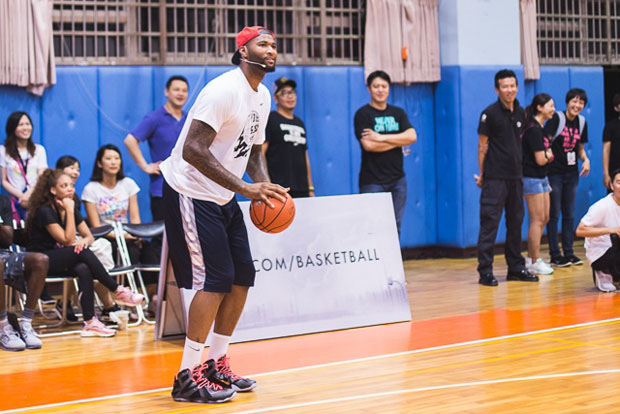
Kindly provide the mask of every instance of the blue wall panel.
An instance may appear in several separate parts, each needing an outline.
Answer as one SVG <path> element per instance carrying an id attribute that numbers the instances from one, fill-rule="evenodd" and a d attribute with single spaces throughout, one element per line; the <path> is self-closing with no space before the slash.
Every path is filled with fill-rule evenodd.
<path id="1" fill-rule="evenodd" d="M 436 84 L 394 85 L 389 102 L 403 107 L 418 133 L 418 141 L 405 161 L 408 186 L 408 197 L 400 245 L 407 247 L 438 244 L 460 247 L 476 246 L 479 225 L 479 191 L 472 177 L 477 171 L 477 127 L 479 115 L 484 108 L 497 99 L 493 86 L 493 77 L 499 66 L 447 66 L 442 68 L 442 81 Z M 139 197 L 141 216 L 146 221 L 151 219 L 148 195 L 148 178 L 131 160 L 122 142 L 128 131 L 137 125 L 146 114 L 165 102 L 164 93 L 165 81 L 174 74 L 186 75 L 190 83 L 188 109 L 204 85 L 231 67 L 180 67 L 58 67 L 58 84 L 46 91 L 42 97 L 32 96 L 19 87 L 0 86 L 0 118 L 4 121 L 10 112 L 21 109 L 30 113 L 35 124 L 34 139 L 47 147 L 49 162 L 52 166 L 60 155 L 72 154 L 82 162 L 82 174 L 77 187 L 80 194 L 90 175 L 96 151 L 101 144 L 111 142 L 123 150 L 126 174 L 136 180 L 142 188 Z M 273 93 L 273 82 L 282 75 L 294 79 L 298 85 L 298 105 L 295 113 L 304 120 L 308 128 L 309 151 L 317 195 L 328 195 L 357 193 L 361 151 L 353 130 L 353 116 L 356 110 L 369 101 L 362 67 L 282 67 L 266 76 L 264 83 Z M 590 142 L 586 147 L 592 162 L 592 173 L 580 181 L 575 218 L 579 220 L 589 205 L 603 195 L 601 160 L 601 135 L 603 124 L 603 75 L 600 67 L 578 67 L 542 66 L 540 81 L 524 82 L 521 67 L 512 68 L 518 73 L 520 89 L 518 97 L 524 107 L 536 93 L 544 91 L 552 95 L 559 109 L 564 109 L 564 96 L 569 87 L 583 87 L 589 93 L 590 100 L 584 112 L 588 120 Z M 505 231 L 502 223 L 497 242 L 503 242 Z M 148 145 L 142 144 L 142 150 L 148 160 Z M 527 217 L 523 229 L 523 238 L 527 233 Z"/>
<path id="2" fill-rule="evenodd" d="M 42 142 L 46 148 L 49 167 L 55 167 L 56 160 L 63 155 L 72 155 L 79 159 L 81 166 L 81 175 L 76 185 L 76 191 L 79 196 L 83 188 L 88 183 L 95 153 L 99 145 L 98 88 L 98 69 L 94 67 L 68 67 L 57 70 L 57 84 L 63 86 L 50 88 L 45 94 L 42 100 L 41 121 L 40 127 L 44 138 Z"/>

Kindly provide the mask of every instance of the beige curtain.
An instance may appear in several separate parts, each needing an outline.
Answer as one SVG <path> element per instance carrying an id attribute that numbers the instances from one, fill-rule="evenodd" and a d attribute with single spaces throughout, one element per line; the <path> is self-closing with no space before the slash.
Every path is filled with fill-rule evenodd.
<path id="1" fill-rule="evenodd" d="M 365 76 L 376 70 L 383 70 L 389 74 L 393 82 L 407 84 L 415 82 L 436 82 L 440 80 L 440 68 L 438 22 L 438 7 L 437 0 L 368 0 L 367 7 L 364 58 Z M 407 58 L 403 59 L 403 46 L 407 51 Z"/>
<path id="2" fill-rule="evenodd" d="M 524 69 L 524 76 L 526 80 L 535 80 L 540 79 L 539 61 L 537 45 L 537 32 L 536 28 L 537 24 L 536 15 L 536 0 L 520 0 L 521 55 L 521 59 Z"/>
<path id="3" fill-rule="evenodd" d="M 8 84 L 26 87 L 28 91 L 34 94 L 41 95 L 45 88 L 56 83 L 56 77 L 54 59 L 52 24 L 52 13 L 53 7 L 52 0 L 0 0 L 0 84 Z"/>

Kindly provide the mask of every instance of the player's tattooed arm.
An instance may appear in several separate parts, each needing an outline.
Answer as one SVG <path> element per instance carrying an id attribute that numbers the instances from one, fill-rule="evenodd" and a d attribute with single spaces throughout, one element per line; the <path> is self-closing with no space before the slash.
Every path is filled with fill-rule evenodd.
<path id="1" fill-rule="evenodd" d="M 210 150 L 210 147 L 216 135 L 215 131 L 212 127 L 205 123 L 194 119 L 190 126 L 183 149 L 183 159 L 203 174 L 215 182 L 232 191 L 240 194 L 248 198 L 262 200 L 272 207 L 269 197 L 274 197 L 284 201 L 284 195 L 288 190 L 278 185 L 267 182 L 256 182 L 252 184 L 244 181 L 233 174 L 220 163 L 214 156 Z M 253 147 L 252 154 L 256 150 Z M 267 172 L 265 175 L 268 178 Z"/>
<path id="2" fill-rule="evenodd" d="M 246 171 L 251 178 L 255 182 L 270 182 L 270 178 L 269 178 L 266 159 L 263 153 L 262 149 L 262 145 L 253 145 L 248 162 Z"/>
<path id="3" fill-rule="evenodd" d="M 232 191 L 243 194 L 243 187 L 248 184 L 233 174 L 218 161 L 210 150 L 210 147 L 216 135 L 216 131 L 209 125 L 199 120 L 193 119 L 184 144 L 183 151 L 183 159 L 207 177 L 224 187 Z"/>

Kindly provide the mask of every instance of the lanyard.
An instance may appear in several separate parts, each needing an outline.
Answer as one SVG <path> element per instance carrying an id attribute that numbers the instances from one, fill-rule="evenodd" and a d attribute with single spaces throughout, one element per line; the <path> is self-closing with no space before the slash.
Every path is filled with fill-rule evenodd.
<path id="1" fill-rule="evenodd" d="M 29 186 L 28 180 L 27 177 L 27 172 L 28 164 L 31 158 L 27 158 L 25 162 L 22 159 L 18 151 L 18 166 L 20 169 L 21 174 L 22 174 L 27 186 Z"/>

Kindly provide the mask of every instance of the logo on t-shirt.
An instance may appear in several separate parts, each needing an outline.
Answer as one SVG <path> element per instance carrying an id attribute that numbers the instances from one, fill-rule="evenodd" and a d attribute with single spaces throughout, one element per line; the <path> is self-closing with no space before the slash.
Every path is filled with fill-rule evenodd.
<path id="1" fill-rule="evenodd" d="M 562 138 L 562 145 L 565 152 L 572 152 L 580 138 L 579 128 L 573 128 L 565 126 L 559 136 Z"/>
<path id="2" fill-rule="evenodd" d="M 285 132 L 283 136 L 283 141 L 292 143 L 294 146 L 306 144 L 306 139 L 303 135 L 305 134 L 305 130 L 301 127 L 296 125 L 284 124 L 280 124 L 281 130 Z"/>
<path id="3" fill-rule="evenodd" d="M 399 132 L 399 124 L 393 116 L 383 116 L 381 117 L 375 117 L 375 122 L 374 131 L 379 133 L 394 132 Z"/>
<path id="4" fill-rule="evenodd" d="M 249 115 L 247 119 L 243 130 L 241 134 L 237 140 L 236 144 L 234 148 L 234 158 L 244 157 L 248 156 L 251 147 L 256 137 L 259 130 L 259 115 L 257 111 L 252 111 Z"/>

